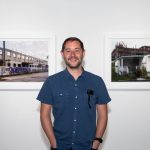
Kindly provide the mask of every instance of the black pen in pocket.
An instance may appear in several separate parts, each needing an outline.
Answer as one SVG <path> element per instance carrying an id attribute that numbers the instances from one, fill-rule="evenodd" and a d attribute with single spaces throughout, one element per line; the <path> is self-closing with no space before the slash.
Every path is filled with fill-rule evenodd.
<path id="1" fill-rule="evenodd" d="M 94 93 L 94 91 L 90 89 L 87 89 L 88 99 L 88 103 L 90 110 L 91 108 L 90 99 L 91 95 L 95 94 Z"/>

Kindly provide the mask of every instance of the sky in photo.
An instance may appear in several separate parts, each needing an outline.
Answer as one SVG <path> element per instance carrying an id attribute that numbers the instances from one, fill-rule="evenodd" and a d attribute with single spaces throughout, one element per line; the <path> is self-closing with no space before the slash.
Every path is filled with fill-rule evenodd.
<path id="1" fill-rule="evenodd" d="M 16 51 L 22 53 L 26 55 L 28 55 L 38 58 L 46 60 L 49 60 L 47 59 L 48 55 L 48 41 L 6 41 L 5 46 L 7 48 L 11 50 Z M 0 43 L 0 47 L 3 47 L 3 43 L 1 39 Z"/>
<path id="2" fill-rule="evenodd" d="M 111 42 L 112 46 L 112 50 L 114 50 L 116 44 L 119 43 L 124 43 L 125 46 L 127 46 L 127 48 L 140 48 L 142 46 L 150 46 L 150 39 L 115 39 L 117 40 L 112 40 L 112 44 Z"/>

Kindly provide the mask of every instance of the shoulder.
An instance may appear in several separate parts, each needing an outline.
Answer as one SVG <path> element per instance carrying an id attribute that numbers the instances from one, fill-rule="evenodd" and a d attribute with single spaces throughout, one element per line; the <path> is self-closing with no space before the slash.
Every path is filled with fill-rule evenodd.
<path id="1" fill-rule="evenodd" d="M 87 71 L 85 71 L 86 76 L 86 80 L 95 86 L 97 87 L 101 86 L 100 87 L 106 86 L 105 85 L 103 78 L 100 76 Z"/>
<path id="2" fill-rule="evenodd" d="M 86 71 L 85 70 L 86 77 L 91 79 L 92 80 L 97 80 L 95 81 L 102 80 L 102 77 L 93 73 Z"/>
<path id="3" fill-rule="evenodd" d="M 59 80 L 63 78 L 64 71 L 61 71 L 59 72 L 49 76 L 46 80 L 48 82 L 54 82 Z"/>

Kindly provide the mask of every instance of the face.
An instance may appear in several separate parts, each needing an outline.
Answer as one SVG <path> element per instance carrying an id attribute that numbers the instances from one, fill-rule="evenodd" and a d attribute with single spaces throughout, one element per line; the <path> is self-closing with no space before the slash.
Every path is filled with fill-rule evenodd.
<path id="1" fill-rule="evenodd" d="M 79 42 L 77 41 L 69 41 L 65 44 L 65 48 L 63 52 L 61 52 L 62 55 L 67 66 L 73 69 L 77 69 L 77 68 L 81 67 L 82 61 L 85 54 L 84 50 L 82 50 L 82 49 Z"/>

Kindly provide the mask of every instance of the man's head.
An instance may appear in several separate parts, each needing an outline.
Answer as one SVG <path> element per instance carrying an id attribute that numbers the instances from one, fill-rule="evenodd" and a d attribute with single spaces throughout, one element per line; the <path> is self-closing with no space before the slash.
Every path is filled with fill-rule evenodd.
<path id="1" fill-rule="evenodd" d="M 80 67 L 82 63 L 83 58 L 85 54 L 84 46 L 82 41 L 79 39 L 75 37 L 69 37 L 71 38 L 67 38 L 64 42 L 62 46 L 62 48 L 61 53 L 67 66 L 73 69 L 76 69 Z"/>
<path id="2" fill-rule="evenodd" d="M 66 44 L 67 42 L 71 42 L 76 41 L 80 43 L 80 47 L 84 52 L 84 44 L 83 43 L 79 38 L 75 37 L 70 37 L 68 38 L 63 42 L 62 47 L 62 51 L 61 49 L 62 53 L 65 49 Z"/>

